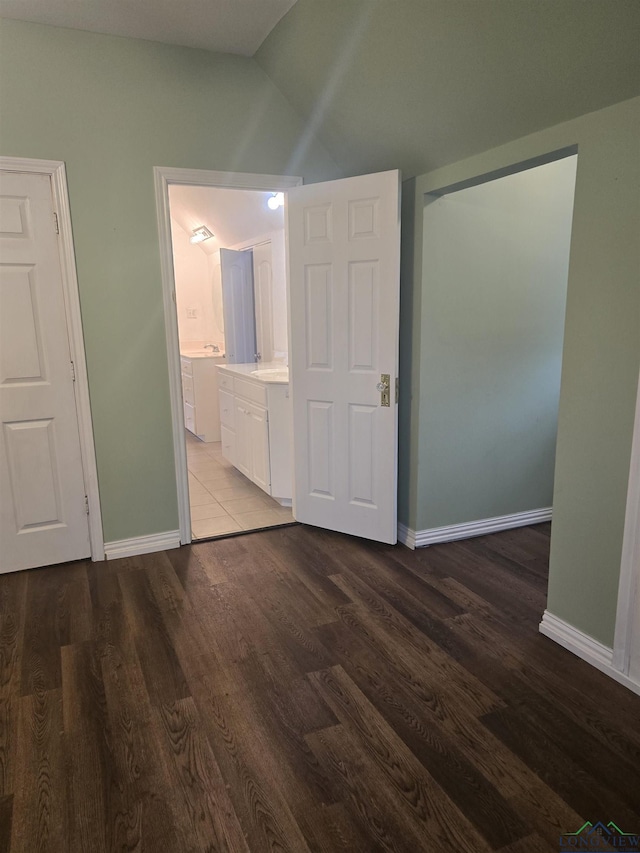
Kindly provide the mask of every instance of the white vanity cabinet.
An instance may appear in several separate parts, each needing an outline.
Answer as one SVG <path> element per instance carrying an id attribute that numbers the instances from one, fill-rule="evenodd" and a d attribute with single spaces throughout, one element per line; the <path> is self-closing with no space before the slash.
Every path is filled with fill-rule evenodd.
<path id="1" fill-rule="evenodd" d="M 221 428 L 222 455 L 249 479 L 284 505 L 290 505 L 292 492 L 291 443 L 291 411 L 288 383 L 265 382 L 248 376 L 240 371 L 245 365 L 229 365 L 219 370 L 219 401 Z"/>
<path id="2" fill-rule="evenodd" d="M 181 354 L 181 365 L 185 427 L 205 442 L 221 441 L 221 432 L 218 391 L 218 365 L 213 357 L 189 357 Z"/>

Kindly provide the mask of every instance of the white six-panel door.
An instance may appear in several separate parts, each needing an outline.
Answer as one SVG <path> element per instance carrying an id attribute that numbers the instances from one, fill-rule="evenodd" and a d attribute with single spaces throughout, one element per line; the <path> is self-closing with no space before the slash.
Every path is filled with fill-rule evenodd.
<path id="1" fill-rule="evenodd" d="M 74 390 L 50 177 L 45 175 L 1 171 L 0 178 L 0 568 L 3 572 L 90 557 L 89 533 Z"/>
<path id="2" fill-rule="evenodd" d="M 274 315 L 273 300 L 273 273 L 272 250 L 271 241 L 257 246 L 252 249 L 256 321 L 256 346 L 262 362 L 271 362 L 274 354 L 273 338 L 273 319 Z"/>
<path id="3" fill-rule="evenodd" d="M 291 343 L 290 368 L 294 419 L 294 516 L 298 521 L 392 544 L 397 541 L 397 411 L 395 391 L 398 363 L 400 221 L 400 174 L 394 171 L 293 188 L 287 194 Z M 381 377 L 388 374 L 390 406 L 382 406 Z"/>
<path id="4" fill-rule="evenodd" d="M 256 332 L 252 253 L 248 251 L 239 251 L 222 248 L 220 254 L 226 357 L 229 364 L 255 362 L 256 346 Z"/>

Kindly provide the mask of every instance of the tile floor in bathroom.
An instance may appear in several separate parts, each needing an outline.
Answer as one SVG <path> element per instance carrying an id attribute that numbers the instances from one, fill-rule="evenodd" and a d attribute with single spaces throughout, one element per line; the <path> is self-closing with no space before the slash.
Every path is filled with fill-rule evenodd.
<path id="1" fill-rule="evenodd" d="M 189 431 L 185 431 L 188 470 L 192 536 L 196 540 L 247 530 L 254 530 L 294 522 L 290 508 L 281 507 L 277 502 L 244 476 L 221 455 L 221 442 L 203 443 Z"/>

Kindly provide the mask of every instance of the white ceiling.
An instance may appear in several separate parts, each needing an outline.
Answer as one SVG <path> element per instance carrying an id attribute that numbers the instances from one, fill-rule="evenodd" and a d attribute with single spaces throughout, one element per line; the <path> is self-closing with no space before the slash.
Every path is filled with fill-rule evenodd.
<path id="1" fill-rule="evenodd" d="M 221 247 L 234 247 L 252 240 L 261 238 L 274 231 L 284 229 L 284 215 L 283 208 L 273 211 L 268 208 L 267 200 L 273 193 L 254 191 L 194 186 L 171 185 L 169 189 L 170 211 L 171 217 L 189 234 L 197 227 L 204 225 L 214 234 L 214 238 L 197 245 L 209 255 Z"/>
<path id="2" fill-rule="evenodd" d="M 0 0 L 0 16 L 8 18 L 113 35 L 138 38 L 202 49 L 252 56 L 277 23 L 297 0 L 132 0 L 35 0 Z"/>

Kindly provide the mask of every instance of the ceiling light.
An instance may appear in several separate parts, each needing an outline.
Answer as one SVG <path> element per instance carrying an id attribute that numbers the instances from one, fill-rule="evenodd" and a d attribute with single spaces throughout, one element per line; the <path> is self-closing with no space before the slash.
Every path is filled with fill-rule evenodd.
<path id="1" fill-rule="evenodd" d="M 284 206 L 284 195 L 281 191 L 273 194 L 267 201 L 268 207 L 272 210 L 276 210 L 280 207 Z"/>
<path id="2" fill-rule="evenodd" d="M 208 228 L 204 226 L 200 226 L 200 227 L 193 229 L 192 235 L 190 238 L 190 243 L 195 244 L 200 243 L 214 237 L 214 235 Z"/>

